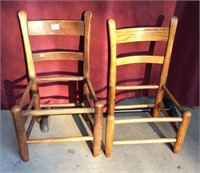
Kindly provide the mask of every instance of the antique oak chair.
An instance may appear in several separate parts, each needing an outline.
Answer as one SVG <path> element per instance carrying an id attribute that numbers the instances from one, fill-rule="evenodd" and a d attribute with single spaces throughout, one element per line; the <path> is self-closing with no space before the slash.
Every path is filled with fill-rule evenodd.
<path id="1" fill-rule="evenodd" d="M 28 71 L 29 82 L 18 105 L 15 105 L 12 109 L 20 153 L 22 160 L 27 162 L 29 159 L 28 148 L 28 144 L 32 144 L 54 142 L 81 141 L 93 141 L 93 155 L 98 157 L 101 147 L 102 123 L 102 110 L 103 106 L 96 96 L 90 80 L 90 73 L 89 56 L 91 21 L 92 14 L 89 10 L 84 13 L 84 20 L 48 20 L 28 21 L 26 11 L 19 11 L 18 15 L 20 23 L 23 40 Z M 44 138 L 34 139 L 30 139 L 30 134 L 36 120 L 40 121 L 43 116 L 57 116 L 59 115 L 82 115 L 92 122 L 93 135 L 84 136 L 66 137 Z M 40 102 L 39 83 L 44 83 L 59 82 L 66 83 L 69 81 L 81 83 L 83 90 L 83 101 L 80 103 L 73 103 L 59 104 L 53 103 L 43 104 Z M 36 52 L 35 54 L 31 49 L 31 44 L 30 37 L 53 36 L 63 36 L 65 35 L 76 36 L 84 38 L 84 47 L 82 52 L 64 51 Z M 36 75 L 35 66 L 35 61 L 61 61 L 71 60 L 69 62 L 73 60 L 81 63 L 83 67 L 82 76 L 68 76 L 70 75 L 53 77 L 43 77 Z M 22 110 L 26 102 L 26 99 L 30 92 L 31 98 L 27 110 Z M 27 129 L 25 128 L 25 124 L 28 117 L 32 117 L 29 125 Z"/>
<path id="2" fill-rule="evenodd" d="M 184 140 L 192 113 L 189 111 L 185 111 L 177 101 L 171 93 L 166 86 L 168 72 L 172 50 L 173 45 L 178 21 L 177 17 L 172 17 L 169 27 L 144 27 L 128 28 L 116 29 L 116 25 L 115 20 L 111 19 L 108 20 L 109 33 L 110 51 L 109 85 L 108 98 L 108 110 L 106 124 L 106 137 L 105 148 L 106 156 L 110 156 L 112 152 L 113 145 L 128 144 L 135 144 L 158 143 L 175 143 L 173 148 L 173 152 L 176 153 L 179 151 L 184 141 Z M 146 139 L 132 140 L 114 140 L 114 135 L 115 125 L 122 124 L 133 123 L 161 123 L 164 122 L 169 122 L 174 130 L 177 137 L 171 138 Z M 119 71 L 118 67 L 121 66 L 131 64 L 158 64 L 162 66 L 159 81 L 157 85 L 122 86 L 122 84 L 117 84 L 117 78 Z M 117 47 L 120 44 L 135 42 L 152 42 L 157 42 L 159 41 L 166 42 L 166 50 L 164 56 L 148 55 L 137 55 L 119 56 L 117 51 Z M 140 104 L 118 105 L 116 103 L 116 91 L 152 90 L 153 89 L 158 90 L 153 104 Z M 152 116 L 148 117 L 138 117 L 132 118 L 128 117 L 124 118 L 115 117 L 115 113 L 119 111 L 124 111 L 137 109 L 148 108 L 152 109 Z M 177 116 L 175 117 L 168 114 L 162 103 L 164 92 L 168 97 L 174 104 L 181 114 L 181 117 Z M 165 116 L 160 116 L 160 110 L 164 115 Z M 179 123 L 179 126 L 175 125 Z"/>

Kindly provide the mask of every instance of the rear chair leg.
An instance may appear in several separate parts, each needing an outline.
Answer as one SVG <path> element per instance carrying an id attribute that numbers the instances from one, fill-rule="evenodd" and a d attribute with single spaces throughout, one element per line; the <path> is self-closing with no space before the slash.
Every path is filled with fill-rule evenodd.
<path id="1" fill-rule="evenodd" d="M 106 125 L 106 132 L 105 147 L 105 153 L 107 157 L 110 157 L 112 152 L 113 141 L 114 137 L 114 129 L 115 123 L 114 125 L 115 120 L 115 116 L 113 115 L 109 115 L 107 116 Z"/>
<path id="2" fill-rule="evenodd" d="M 32 90 L 31 92 L 32 96 L 34 94 L 36 97 L 34 103 L 34 108 L 35 110 L 39 110 L 40 108 L 40 101 L 39 90 L 38 89 L 36 90 Z M 36 120 L 39 124 L 42 120 L 42 116 L 37 116 L 36 119 Z"/>
<path id="3" fill-rule="evenodd" d="M 176 138 L 177 138 L 177 140 L 174 146 L 173 152 L 176 153 L 178 153 L 182 146 L 185 138 L 189 123 L 190 123 L 190 121 L 192 114 L 190 111 L 184 111 L 183 115 L 183 119 L 178 130 Z"/>
<path id="4" fill-rule="evenodd" d="M 103 106 L 101 102 L 96 102 L 95 105 L 95 109 L 94 122 L 93 133 L 94 137 L 93 144 L 93 152 L 94 156 L 98 156 L 100 153 L 101 147 L 102 131 L 102 120 L 103 110 Z"/>
<path id="5" fill-rule="evenodd" d="M 16 131 L 18 144 L 19 146 L 19 150 L 21 157 L 24 162 L 27 162 L 29 159 L 28 146 L 27 142 L 27 138 L 24 125 L 23 120 L 21 116 L 21 108 L 18 106 L 14 106 L 11 110 L 13 115 Z"/>
<path id="6" fill-rule="evenodd" d="M 153 117 L 156 117 L 154 118 L 159 117 L 160 111 L 160 107 L 159 109 L 158 104 L 154 106 L 156 107 L 153 108 Z"/>

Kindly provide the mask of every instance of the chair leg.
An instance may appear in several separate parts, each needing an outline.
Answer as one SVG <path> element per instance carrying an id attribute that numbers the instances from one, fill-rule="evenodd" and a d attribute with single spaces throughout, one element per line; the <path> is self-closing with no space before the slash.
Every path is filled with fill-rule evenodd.
<path id="1" fill-rule="evenodd" d="M 185 111 L 183 114 L 183 119 L 178 130 L 176 138 L 177 138 L 177 140 L 174 146 L 173 152 L 176 153 L 178 153 L 182 146 L 187 132 L 188 127 L 192 114 L 190 111 Z"/>
<path id="2" fill-rule="evenodd" d="M 39 92 L 37 89 L 36 91 L 32 91 L 33 93 L 37 93 L 35 95 L 36 97 L 34 103 L 34 108 L 35 110 L 39 110 L 40 108 L 40 97 L 38 92 Z M 36 120 L 39 124 L 42 120 L 42 116 L 37 116 Z"/>
<path id="3" fill-rule="evenodd" d="M 106 132 L 105 147 L 105 153 L 107 157 L 111 156 L 113 143 L 114 135 L 114 126 L 115 116 L 113 115 L 109 115 L 107 116 L 106 125 Z"/>
<path id="4" fill-rule="evenodd" d="M 102 123 L 103 107 L 102 103 L 98 102 L 96 102 L 95 105 L 95 109 L 94 122 L 93 133 L 94 137 L 93 144 L 93 152 L 94 156 L 98 156 L 100 153 L 101 147 L 102 131 Z"/>
<path id="5" fill-rule="evenodd" d="M 159 117 L 160 112 L 160 108 L 158 106 L 158 104 L 154 106 L 156 107 L 153 108 L 153 117 Z"/>
<path id="6" fill-rule="evenodd" d="M 27 142 L 27 138 L 24 125 L 23 120 L 21 116 L 21 108 L 19 106 L 15 106 L 10 110 L 12 111 L 15 125 L 17 137 L 18 144 L 19 146 L 19 150 L 21 157 L 24 162 L 27 162 L 29 159 L 28 146 Z"/>

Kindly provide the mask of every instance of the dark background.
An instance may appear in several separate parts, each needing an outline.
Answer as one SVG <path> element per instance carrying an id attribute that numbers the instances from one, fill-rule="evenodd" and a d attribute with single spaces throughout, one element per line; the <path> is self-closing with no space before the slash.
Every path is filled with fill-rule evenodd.
<path id="1" fill-rule="evenodd" d="M 81 19 L 82 13 L 89 9 L 93 14 L 92 20 L 90 58 L 91 66 L 91 79 L 98 98 L 103 101 L 106 107 L 109 52 L 108 41 L 107 20 L 110 18 L 116 19 L 117 27 L 144 26 L 168 26 L 170 19 L 173 15 L 177 16 L 179 19 L 178 27 L 173 50 L 167 85 L 172 92 L 181 104 L 193 106 L 199 105 L 199 2 L 197 1 L 118 1 L 55 1 L 57 2 L 50 1 L 46 2 L 40 1 L 16 1 L 10 2 L 5 0 L 1 4 L 1 105 L 2 109 L 9 109 L 19 100 L 27 82 L 26 75 L 26 68 L 22 41 L 17 14 L 18 10 L 25 10 L 28 15 L 28 19 L 34 20 L 39 19 Z M 124 65 L 119 73 L 118 84 L 126 84 L 135 83 L 140 84 L 149 82 L 152 84 L 157 81 L 160 68 L 159 66 L 152 67 L 141 65 L 134 65 L 129 70 Z M 75 90 L 71 89 L 76 84 L 68 83 L 66 87 L 62 84 L 52 86 L 48 89 L 44 86 L 41 87 L 40 92 L 43 98 L 42 102 L 56 102 L 59 97 L 59 102 L 72 101 L 76 100 Z M 62 38 L 56 40 L 45 41 L 44 44 L 38 44 L 37 40 L 32 40 L 32 47 L 35 51 L 38 47 L 42 48 L 45 47 L 53 49 L 57 48 L 58 46 L 76 49 L 80 46 L 75 44 L 76 38 Z M 66 64 L 63 62 L 54 62 L 50 63 L 37 64 L 36 68 L 38 72 L 42 73 L 48 70 L 53 71 L 61 71 L 70 70 L 74 73 L 79 70 L 75 67 L 76 63 Z M 145 94 L 154 95 L 154 93 L 136 92 L 131 93 L 118 93 L 117 100 L 135 96 L 140 96 Z M 148 51 L 150 45 L 142 44 L 124 46 L 125 49 L 133 48 L 133 50 Z M 159 44 L 155 46 L 155 53 L 160 54 L 163 49 L 163 45 Z M 123 45 L 119 49 L 119 53 L 123 53 L 122 51 Z M 52 94 L 53 98 L 47 97 Z"/>

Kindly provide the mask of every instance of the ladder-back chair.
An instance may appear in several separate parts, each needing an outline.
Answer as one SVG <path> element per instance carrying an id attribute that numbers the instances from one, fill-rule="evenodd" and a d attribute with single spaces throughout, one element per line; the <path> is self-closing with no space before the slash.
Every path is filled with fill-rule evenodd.
<path id="1" fill-rule="evenodd" d="M 83 141 L 93 141 L 93 155 L 98 157 L 101 147 L 102 123 L 102 111 L 103 105 L 97 98 L 90 80 L 89 50 L 90 44 L 91 21 L 92 13 L 88 10 L 84 14 L 83 20 L 43 20 L 31 21 L 27 20 L 27 15 L 25 11 L 19 11 L 18 15 L 22 34 L 28 71 L 29 82 L 18 105 L 15 105 L 12 109 L 20 153 L 22 160 L 27 162 L 29 159 L 28 148 L 28 144 L 32 144 L 54 142 Z M 45 116 L 53 116 L 56 115 L 82 115 L 92 122 L 93 135 L 86 136 L 64 137 L 30 139 L 30 134 L 34 124 L 37 119 L 39 120 Z M 68 103 L 64 104 L 48 103 L 40 103 L 39 83 L 61 82 L 65 83 L 70 81 L 81 83 L 83 87 L 83 101 L 80 103 Z M 66 35 L 84 37 L 84 47 L 82 52 L 64 51 L 36 52 L 35 54 L 31 49 L 30 37 L 53 36 L 63 36 Z M 82 61 L 83 69 L 82 76 L 62 76 L 46 77 L 37 76 L 35 69 L 35 61 L 52 61 L 50 60 L 56 61 L 63 60 L 61 61 L 70 60 L 78 61 Z M 27 110 L 22 110 L 26 101 L 26 99 L 30 92 L 31 98 Z M 25 127 L 26 120 L 30 115 L 32 118 L 27 129 Z"/>
<path id="2" fill-rule="evenodd" d="M 108 20 L 109 33 L 110 51 L 109 83 L 108 100 L 108 110 L 106 124 L 106 132 L 105 147 L 106 157 L 111 155 L 113 145 L 126 144 L 134 144 L 157 143 L 175 143 L 173 148 L 173 152 L 176 153 L 179 151 L 183 143 L 191 117 L 191 111 L 185 111 L 167 88 L 166 85 L 167 78 L 171 55 L 178 21 L 178 17 L 172 17 L 169 27 L 146 27 L 128 28 L 116 29 L 116 25 L 115 20 L 111 19 Z M 146 139 L 136 140 L 114 140 L 114 133 L 115 125 L 122 124 L 133 123 L 151 123 L 164 122 L 169 122 L 173 128 L 177 137 L 171 138 Z M 157 64 L 162 65 L 162 69 L 160 75 L 159 83 L 156 85 L 122 86 L 117 84 L 117 72 L 120 73 L 118 69 L 119 66 L 131 64 L 145 64 Z M 126 43 L 135 42 L 148 42 L 157 42 L 159 41 L 166 42 L 166 50 L 164 56 L 148 55 L 143 55 L 123 56 L 119 58 L 117 51 L 117 45 Z M 152 89 L 158 90 L 157 91 L 154 104 L 142 104 L 116 105 L 116 91 L 146 90 L 150 90 Z M 119 118 L 115 116 L 115 112 L 119 111 L 128 110 L 140 109 L 143 108 L 151 108 L 153 113 L 151 117 L 127 118 Z M 180 112 L 182 116 L 173 117 L 168 114 L 164 107 L 162 103 L 164 92 L 166 94 Z M 159 116 L 160 110 L 164 115 L 164 117 Z M 180 126 L 175 126 L 179 121 Z"/>

